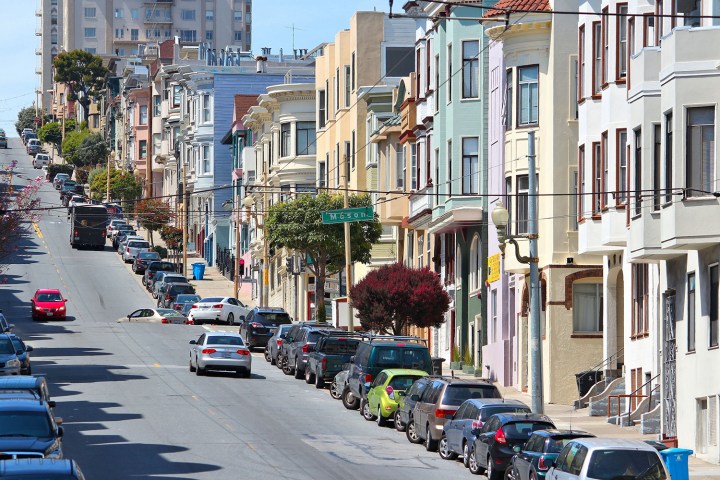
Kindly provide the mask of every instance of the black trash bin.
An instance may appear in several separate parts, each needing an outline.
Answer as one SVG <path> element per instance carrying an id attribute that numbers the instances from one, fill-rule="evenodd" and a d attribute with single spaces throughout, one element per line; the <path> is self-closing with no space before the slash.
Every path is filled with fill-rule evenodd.
<path id="1" fill-rule="evenodd" d="M 597 383 L 602 380 L 602 372 L 600 371 L 588 370 L 590 371 L 584 371 L 576 374 L 576 381 L 577 383 L 579 396 L 582 397 Z"/>
<path id="2" fill-rule="evenodd" d="M 444 358 L 438 357 L 434 357 L 430 360 L 432 360 L 432 365 L 433 375 L 438 376 L 442 376 L 442 363 L 446 361 L 446 359 Z"/>

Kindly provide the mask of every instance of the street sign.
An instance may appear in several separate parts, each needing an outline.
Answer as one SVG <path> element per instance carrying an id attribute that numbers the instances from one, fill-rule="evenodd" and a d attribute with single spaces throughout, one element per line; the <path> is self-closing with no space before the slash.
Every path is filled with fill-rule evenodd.
<path id="1" fill-rule="evenodd" d="M 361 207 L 333 210 L 322 212 L 322 224 L 335 224 L 362 221 L 374 221 L 374 213 L 372 207 L 368 206 L 369 207 Z"/>
<path id="2" fill-rule="evenodd" d="M 499 253 L 488 257 L 488 265 L 487 282 L 492 283 L 498 281 L 500 278 L 500 255 Z"/>

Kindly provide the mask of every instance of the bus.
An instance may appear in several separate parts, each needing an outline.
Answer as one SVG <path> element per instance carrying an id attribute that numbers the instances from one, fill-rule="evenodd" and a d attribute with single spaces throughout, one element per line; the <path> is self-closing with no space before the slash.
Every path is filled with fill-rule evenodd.
<path id="1" fill-rule="evenodd" d="M 102 205 L 80 204 L 72 207 L 70 214 L 71 220 L 70 244 L 72 248 L 79 248 L 83 247 L 100 250 L 104 249 L 106 242 L 106 230 L 108 215 L 106 207 Z"/>

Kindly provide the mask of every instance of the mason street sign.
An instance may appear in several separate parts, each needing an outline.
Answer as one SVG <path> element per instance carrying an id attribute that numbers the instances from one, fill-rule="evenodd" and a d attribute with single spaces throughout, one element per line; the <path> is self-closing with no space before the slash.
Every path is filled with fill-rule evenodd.
<path id="1" fill-rule="evenodd" d="M 335 224 L 360 221 L 374 221 L 374 214 L 372 206 L 361 207 L 333 210 L 322 212 L 322 224 Z"/>

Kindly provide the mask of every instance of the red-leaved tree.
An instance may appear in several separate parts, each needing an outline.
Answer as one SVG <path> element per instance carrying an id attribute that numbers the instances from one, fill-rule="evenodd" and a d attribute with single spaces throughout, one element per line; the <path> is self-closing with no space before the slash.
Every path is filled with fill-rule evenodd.
<path id="1" fill-rule="evenodd" d="M 450 298 L 442 286 L 437 275 L 428 269 L 411 269 L 400 263 L 384 266 L 372 271 L 350 290 L 350 300 L 353 307 L 357 311 L 360 322 L 364 329 L 385 333 L 401 334 L 406 326 L 415 326 L 420 328 L 437 327 L 445 323 L 444 314 L 449 310 Z"/>
<path id="2" fill-rule="evenodd" d="M 168 224 L 173 218 L 173 214 L 170 206 L 168 202 L 163 200 L 153 198 L 141 200 L 136 206 L 136 212 L 139 223 L 148 231 L 150 242 L 154 247 L 153 232 L 158 231 L 164 226 Z"/>

